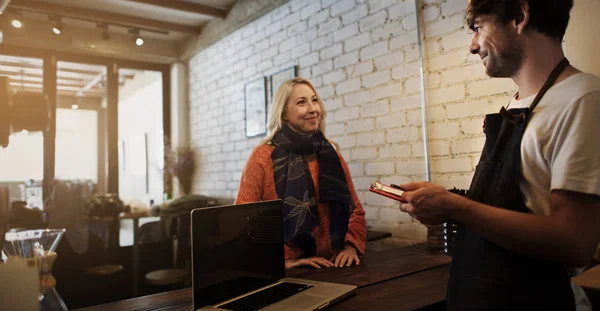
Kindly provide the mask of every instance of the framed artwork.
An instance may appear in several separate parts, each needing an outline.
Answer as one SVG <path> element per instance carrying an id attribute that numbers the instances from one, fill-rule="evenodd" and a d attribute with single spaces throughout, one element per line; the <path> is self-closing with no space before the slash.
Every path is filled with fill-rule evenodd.
<path id="1" fill-rule="evenodd" d="M 276 93 L 281 84 L 286 81 L 295 78 L 297 75 L 297 66 L 293 66 L 283 70 L 272 75 L 270 79 L 271 85 L 270 84 L 271 94 L 271 99 L 273 99 L 273 97 Z"/>
<path id="2" fill-rule="evenodd" d="M 262 77 L 258 79 L 248 83 L 245 86 L 245 125 L 246 137 L 253 137 L 266 134 L 267 104 L 266 81 L 266 77 Z"/>

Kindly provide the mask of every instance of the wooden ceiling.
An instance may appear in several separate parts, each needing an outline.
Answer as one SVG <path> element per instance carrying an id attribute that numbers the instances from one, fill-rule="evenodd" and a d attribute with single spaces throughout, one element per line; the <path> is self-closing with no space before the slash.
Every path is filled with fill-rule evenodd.
<path id="1" fill-rule="evenodd" d="M 224 20 L 237 0 L 9 0 L 8 5 L 0 17 L 0 29 L 3 29 L 3 44 L 112 57 L 151 62 L 170 63 L 179 59 L 180 46 L 200 34 L 207 23 L 214 20 Z M 11 22 L 16 19 L 22 22 L 22 28 L 11 27 Z M 144 40 L 144 45 L 136 48 L 135 41 L 139 36 Z M 61 28 L 61 35 L 53 35 L 53 27 Z"/>

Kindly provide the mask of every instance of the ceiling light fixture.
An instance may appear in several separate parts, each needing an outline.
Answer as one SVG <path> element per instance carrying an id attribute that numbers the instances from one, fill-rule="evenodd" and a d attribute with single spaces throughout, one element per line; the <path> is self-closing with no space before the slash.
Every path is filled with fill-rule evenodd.
<path id="1" fill-rule="evenodd" d="M 56 16 L 52 18 L 50 18 L 56 20 L 56 25 L 52 28 L 53 31 L 56 35 L 60 35 L 62 32 L 63 27 L 62 26 L 62 22 L 60 16 Z"/>
<path id="2" fill-rule="evenodd" d="M 144 43 L 144 41 L 140 35 L 140 30 L 138 29 L 129 29 L 129 33 L 133 34 L 135 38 L 135 44 L 138 46 L 142 46 Z"/>
<path id="3" fill-rule="evenodd" d="M 71 108 L 74 110 L 77 110 L 79 107 L 80 106 L 76 104 L 72 104 Z"/>
<path id="4" fill-rule="evenodd" d="M 21 28 L 22 26 L 22 22 L 20 20 L 16 19 L 13 19 L 11 23 L 13 27 L 17 28 Z"/>

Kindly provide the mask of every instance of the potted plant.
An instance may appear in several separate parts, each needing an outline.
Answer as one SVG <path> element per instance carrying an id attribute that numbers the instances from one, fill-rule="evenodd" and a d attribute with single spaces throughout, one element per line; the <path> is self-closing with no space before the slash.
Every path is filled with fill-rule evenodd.
<path id="1" fill-rule="evenodd" d="M 195 153 L 192 148 L 185 146 L 181 146 L 173 149 L 168 148 L 165 160 L 165 168 L 166 172 L 178 180 L 180 190 L 184 196 L 191 194 L 193 186 L 193 180 L 196 167 L 195 164 Z"/>

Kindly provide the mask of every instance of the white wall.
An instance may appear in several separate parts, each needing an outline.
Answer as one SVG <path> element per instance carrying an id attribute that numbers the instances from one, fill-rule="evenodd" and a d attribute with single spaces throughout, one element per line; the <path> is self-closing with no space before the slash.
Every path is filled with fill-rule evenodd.
<path id="1" fill-rule="evenodd" d="M 600 51 L 600 40 L 598 34 L 600 31 L 600 1 L 596 0 L 575 0 L 574 7 L 571 13 L 571 20 L 565 37 L 566 45 L 566 54 L 572 64 L 581 70 L 600 76 L 600 62 L 598 59 L 598 51 Z"/>
<path id="2" fill-rule="evenodd" d="M 266 76 L 293 65 L 299 65 L 299 75 L 313 81 L 324 101 L 328 114 L 328 134 L 341 145 L 343 154 L 349 165 L 360 198 L 365 207 L 368 224 L 373 228 L 391 231 L 397 237 L 425 239 L 425 228 L 399 210 L 393 201 L 368 192 L 369 184 L 375 180 L 398 183 L 425 179 L 424 157 L 421 122 L 415 6 L 412 0 L 292 0 L 194 56 L 189 62 L 191 142 L 199 152 L 199 169 L 196 176 L 195 192 L 225 198 L 235 198 L 241 172 L 251 151 L 263 137 L 248 139 L 244 137 L 244 84 L 262 76 Z M 470 34 L 463 26 L 467 0 L 424 0 L 422 12 L 426 71 L 432 180 L 447 187 L 468 188 L 483 143 L 482 122 L 485 113 L 495 112 L 508 102 L 517 87 L 509 80 L 491 80 L 486 77 L 479 57 L 469 55 Z"/>
<path id="3" fill-rule="evenodd" d="M 162 201 L 164 189 L 162 170 L 164 164 L 162 106 L 163 101 L 162 94 L 162 78 L 160 72 L 143 72 L 136 75 L 133 80 L 127 82 L 119 91 L 119 107 L 118 134 L 119 140 L 124 140 L 125 154 L 124 159 L 125 167 L 120 167 L 119 178 L 119 196 L 125 202 L 136 200 L 148 204 L 151 199 L 158 203 Z M 144 157 L 144 134 L 148 135 L 147 156 L 147 163 Z M 145 173 L 147 168 L 148 175 L 148 189 L 146 189 Z"/>

